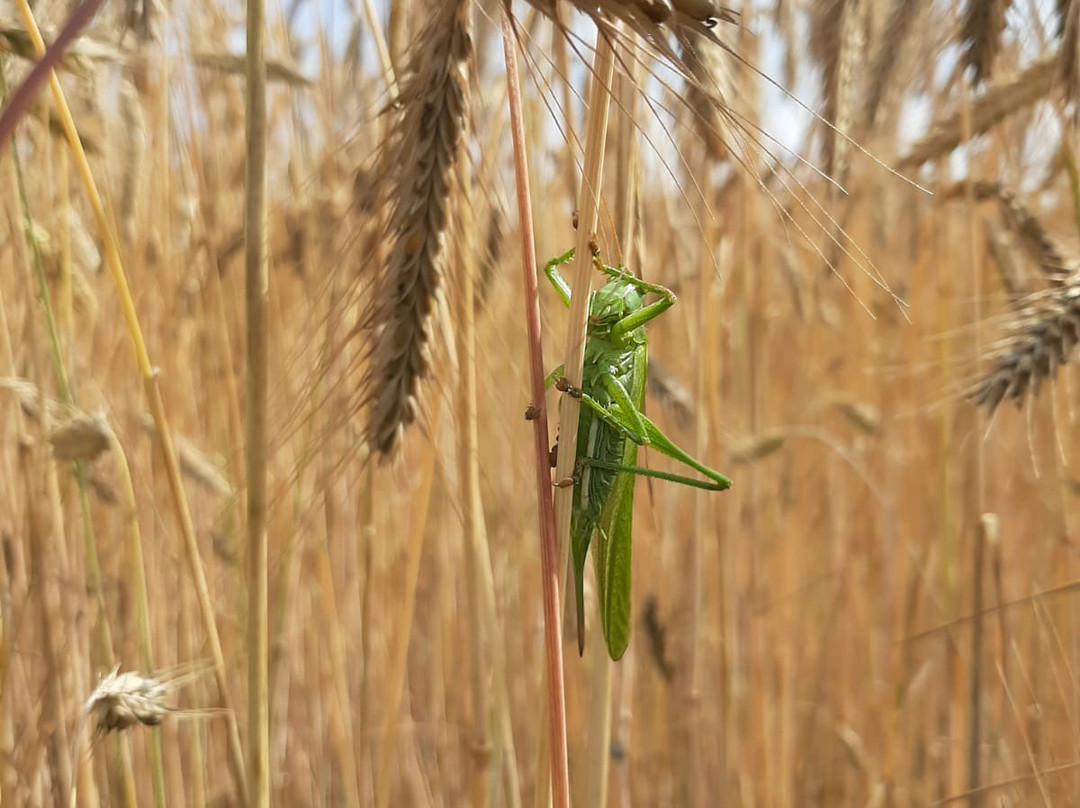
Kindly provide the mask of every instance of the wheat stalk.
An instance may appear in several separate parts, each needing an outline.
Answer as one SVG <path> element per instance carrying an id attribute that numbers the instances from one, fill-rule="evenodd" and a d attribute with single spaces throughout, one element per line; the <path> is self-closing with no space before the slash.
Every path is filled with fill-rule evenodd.
<path id="1" fill-rule="evenodd" d="M 432 318 L 442 290 L 454 166 L 465 121 L 468 88 L 466 70 L 471 47 L 467 1 L 455 0 L 432 9 L 428 25 L 416 40 L 400 95 L 402 109 L 390 142 L 393 204 L 388 227 L 393 243 L 367 320 L 375 335 L 365 387 L 370 403 L 367 438 L 371 446 L 386 457 L 392 452 L 403 429 L 416 419 L 418 385 L 429 371 Z"/>
<path id="2" fill-rule="evenodd" d="M 968 0 L 963 17 L 960 37 L 965 46 L 963 60 L 965 65 L 973 68 L 975 84 L 981 83 L 989 79 L 994 60 L 1001 47 L 1002 35 L 1005 29 L 1005 13 L 1012 0 Z"/>

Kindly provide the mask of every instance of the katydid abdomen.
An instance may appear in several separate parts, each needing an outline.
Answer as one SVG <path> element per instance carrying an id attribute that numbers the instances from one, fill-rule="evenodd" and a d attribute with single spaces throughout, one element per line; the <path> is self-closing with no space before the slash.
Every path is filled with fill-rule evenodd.
<path id="1" fill-rule="evenodd" d="M 611 658 L 618 659 L 624 653 L 629 639 L 631 620 L 631 600 L 632 519 L 634 475 L 591 464 L 597 460 L 616 466 L 636 467 L 638 446 L 624 431 L 616 429 L 597 416 L 591 407 L 583 407 L 579 416 L 578 455 L 582 462 L 575 479 L 574 502 L 571 536 L 575 570 L 579 651 L 584 649 L 584 609 L 583 590 L 584 568 L 592 537 L 596 536 L 597 595 L 603 631 Z M 583 374 L 583 389 L 595 391 L 593 397 L 604 409 L 622 417 L 629 417 L 609 391 L 612 382 L 620 386 L 637 410 L 643 405 L 647 356 L 647 339 L 643 328 L 638 328 L 617 342 L 595 338 L 587 342 Z"/>

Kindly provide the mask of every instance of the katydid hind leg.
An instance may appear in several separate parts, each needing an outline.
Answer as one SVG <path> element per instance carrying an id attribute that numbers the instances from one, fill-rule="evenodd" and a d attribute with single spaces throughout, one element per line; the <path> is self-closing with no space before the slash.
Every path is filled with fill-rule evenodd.
<path id="1" fill-rule="evenodd" d="M 595 527 L 595 521 L 586 519 L 584 525 L 574 526 L 571 542 L 574 567 L 574 579 L 577 619 L 577 634 L 579 655 L 583 655 L 585 639 L 585 619 L 584 580 L 586 560 L 593 531 Z"/>
<path id="2" fill-rule="evenodd" d="M 629 431 L 631 439 L 638 445 L 645 445 L 649 443 L 649 438 L 642 414 L 631 398 L 624 386 L 610 373 L 604 373 L 601 377 L 601 383 L 615 402 L 619 405 L 621 412 L 617 414 L 609 412 L 616 419 L 623 415 L 623 426 Z"/>
<path id="3" fill-rule="evenodd" d="M 644 423 L 651 442 L 651 447 L 670 457 L 699 472 L 711 480 L 716 484 L 716 490 L 724 490 L 731 487 L 731 480 L 721 473 L 701 463 L 675 444 L 646 416 L 642 413 L 641 417 Z"/>
<path id="4" fill-rule="evenodd" d="M 638 466 L 616 463 L 595 459 L 590 459 L 582 462 L 595 468 L 601 468 L 606 470 L 654 479 L 658 479 L 701 489 L 715 491 L 727 490 L 731 485 L 730 480 L 723 475 L 715 472 L 716 478 L 704 480 Z"/>

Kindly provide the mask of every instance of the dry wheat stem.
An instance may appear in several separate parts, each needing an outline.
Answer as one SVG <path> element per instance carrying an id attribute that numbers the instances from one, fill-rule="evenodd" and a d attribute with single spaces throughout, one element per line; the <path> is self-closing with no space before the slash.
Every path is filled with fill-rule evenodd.
<path id="1" fill-rule="evenodd" d="M 634 210 L 638 192 L 637 126 L 635 122 L 639 92 L 640 62 L 620 59 L 620 70 L 613 99 L 619 108 L 614 130 L 615 144 L 613 169 L 616 179 L 615 208 L 615 235 L 622 257 L 620 263 L 625 263 L 635 244 Z M 612 741 L 612 694 L 615 665 L 609 655 L 606 643 L 595 637 L 589 652 L 587 695 L 588 707 L 585 731 L 587 740 L 586 755 L 587 774 L 584 793 L 587 805 L 607 805 Z M 727 68 L 730 76 L 731 66 L 724 52 L 706 45 L 708 55 L 713 58 L 710 67 Z M 636 37 L 630 33 L 626 38 L 624 53 L 634 50 Z M 719 93 L 718 75 L 711 72 L 704 76 Z M 708 99 L 698 98 L 699 103 Z"/>
<path id="2" fill-rule="evenodd" d="M 388 690 L 384 702 L 385 710 L 378 751 L 375 760 L 375 788 L 377 808 L 386 808 L 390 803 L 391 787 L 390 768 L 397 730 L 401 720 L 399 715 L 405 686 L 408 652 L 416 604 L 416 592 L 420 569 L 432 489 L 439 451 L 436 442 L 443 408 L 440 404 L 435 410 L 431 432 L 432 440 L 422 464 L 421 481 L 412 510 L 413 520 L 406 550 L 406 572 L 402 591 L 403 607 L 398 622 L 392 633 L 393 643 L 389 656 L 387 683 Z"/>
<path id="3" fill-rule="evenodd" d="M 1024 716 L 1016 702 L 1000 660 L 995 663 L 1003 690 L 1006 696 L 1023 743 L 1028 760 L 1037 788 L 1042 800 L 1042 804 L 1048 808 L 1053 804 L 1050 800 L 1032 744 L 1029 731 L 1026 727 Z M 1020 662 L 1020 654 L 1014 639 L 1011 649 L 1018 662 Z"/>
<path id="4" fill-rule="evenodd" d="M 470 191 L 465 149 L 463 144 L 457 167 L 460 209 L 456 230 L 456 260 L 460 270 L 455 306 L 457 370 L 456 441 L 465 559 L 464 573 L 467 617 L 469 629 L 469 669 L 472 700 L 472 733 L 470 755 L 469 791 L 474 807 L 491 803 L 490 785 L 494 782 L 492 768 L 492 747 L 489 735 L 493 717 L 490 712 L 489 690 L 496 686 L 492 678 L 494 641 L 499 638 L 484 608 L 486 602 L 494 599 L 494 594 L 485 591 L 489 578 L 490 558 L 481 520 L 476 364 L 476 338 L 474 292 L 476 248 L 473 195 Z"/>
<path id="5" fill-rule="evenodd" d="M 269 282 L 266 239 L 267 235 L 266 194 L 267 121 L 264 0 L 246 0 L 246 46 L 247 64 L 245 94 L 246 110 L 245 143 L 245 290 L 247 382 L 246 388 L 245 435 L 247 509 L 247 575 L 248 753 L 247 764 L 248 804 L 254 808 L 270 808 L 269 717 L 267 471 L 268 310 Z"/>
<path id="6" fill-rule="evenodd" d="M 592 280 L 591 245 L 599 221 L 600 197 L 608 126 L 610 91 L 615 63 L 614 40 L 600 28 L 597 38 L 589 98 L 586 138 L 585 165 L 577 208 L 579 217 L 575 258 L 572 267 L 571 289 L 572 295 L 568 321 L 564 373 L 570 386 L 581 386 L 588 306 Z M 564 396 L 560 399 L 559 422 L 560 448 L 556 470 L 556 480 L 570 479 L 574 472 L 580 403 L 574 397 Z M 555 521 L 560 560 L 559 571 L 568 571 L 570 552 L 569 532 L 572 506 L 572 490 L 568 487 L 558 488 L 555 497 Z M 563 610 L 573 610 L 572 589 L 565 587 Z M 584 637 L 579 629 L 579 651 L 583 650 Z"/>
<path id="7" fill-rule="evenodd" d="M 125 507 L 124 523 L 127 569 L 134 595 L 137 619 L 141 664 L 146 671 L 154 671 L 154 665 L 150 609 L 143 550 L 137 515 L 137 499 L 126 454 L 118 437 L 106 420 L 107 437 L 121 483 Z M 157 807 L 162 808 L 165 804 L 164 766 L 161 733 L 155 733 L 150 738 L 154 801 Z M 113 664 L 111 657 L 107 663 Z"/>
<path id="8" fill-rule="evenodd" d="M 83 692 L 85 670 L 82 632 L 76 630 L 64 637 L 62 626 L 68 622 L 67 610 L 53 576 L 67 577 L 73 569 L 69 554 L 68 528 L 56 463 L 29 447 L 22 447 L 27 466 L 24 472 L 29 493 L 32 477 L 43 478 L 44 491 L 38 491 L 38 498 L 45 498 L 48 521 L 35 527 L 33 521 L 42 517 L 36 504 L 30 506 L 32 512 L 29 541 L 32 546 L 31 553 L 33 576 L 38 582 L 43 623 L 42 636 L 55 680 L 57 735 L 62 750 L 66 750 L 69 740 L 63 695 L 65 677 L 77 692 Z M 68 780 L 72 789 L 83 788 L 85 804 L 92 808 L 98 805 L 98 795 L 89 759 L 80 755 L 72 761 L 77 771 L 74 780 Z M 87 562 L 87 586 L 96 594 L 103 618 L 104 612 L 96 554 L 91 554 L 93 537 L 89 530 L 85 538 L 88 543 Z M 28 327 L 30 369 L 31 375 L 40 379 L 44 373 L 37 366 L 37 340 L 35 323 Z M 112 646 L 107 619 L 100 622 L 105 655 L 110 655 Z M 127 805 L 133 805 L 133 778 L 128 764 L 124 793 Z M 56 346 L 55 327 L 47 306 L 45 312 L 55 356 Z M 41 409 L 41 426 L 46 433 L 51 432 L 48 406 Z M 66 665 L 52 659 L 64 646 L 53 648 L 54 637 L 69 647 L 61 653 Z M 58 384 L 67 392 L 61 363 L 57 358 Z M 35 248 L 35 268 L 43 285 L 39 256 Z M 61 778 L 64 783 L 63 751 L 58 750 Z M 25 193 L 20 181 L 20 189 L 25 211 Z M 41 458 L 41 462 L 31 465 L 35 456 Z M 27 496 L 27 502 L 34 503 L 34 497 Z M 35 528 L 41 535 L 34 536 Z M 35 561 L 40 565 L 34 570 Z"/>
<path id="9" fill-rule="evenodd" d="M 472 735 L 470 743 L 470 792 L 473 805 L 485 805 L 491 802 L 490 784 L 494 782 L 491 725 L 498 717 L 491 713 L 491 690 L 497 685 L 493 680 L 494 645 L 500 638 L 485 609 L 486 602 L 494 600 L 494 594 L 485 591 L 490 581 L 490 558 L 480 517 L 481 512 L 475 369 L 475 329 L 473 323 L 472 278 L 463 278 L 462 298 L 469 304 L 461 307 L 459 323 L 465 333 L 459 335 L 459 383 L 460 390 L 458 451 L 466 557 L 464 575 L 466 594 L 466 607 L 471 640 L 469 646 L 469 668 L 472 697 Z M 464 276 L 471 276 L 472 269 L 467 263 L 462 267 Z"/>
<path id="10" fill-rule="evenodd" d="M 346 635 L 340 623 L 341 606 L 336 594 L 328 544 L 323 542 L 316 552 L 316 573 L 318 578 L 320 605 L 326 628 L 326 640 L 329 646 L 332 669 L 333 690 L 328 719 L 335 755 L 335 763 L 341 770 L 344 794 L 343 804 L 352 808 L 359 808 L 362 804 L 354 757 L 355 741 L 352 729 L 352 713 L 349 691 L 344 640 Z M 326 500 L 327 528 L 330 529 L 333 509 L 331 503 L 333 480 L 324 478 L 324 496 Z"/>
<path id="11" fill-rule="evenodd" d="M 1046 777 L 1076 770 L 1080 765 L 1080 760 L 1068 763 L 1049 767 L 1026 774 L 1013 777 L 970 789 L 962 793 L 949 796 L 930 803 L 930 808 L 936 808 L 958 802 L 966 802 L 971 803 L 973 797 L 977 797 L 1008 788 L 1013 788 L 1033 781 L 1040 777 Z"/>
<path id="12" fill-rule="evenodd" d="M 984 683 L 983 672 L 983 626 L 981 620 L 972 628 L 968 677 L 967 726 L 967 786 L 972 789 L 980 783 L 982 768 L 982 702 Z M 966 233 L 965 254 L 975 302 L 971 348 L 975 356 L 980 357 L 982 353 L 983 314 L 983 273 L 978 258 L 975 195 L 970 181 L 965 195 L 964 220 Z M 972 612 L 982 611 L 984 587 L 983 583 L 986 534 L 980 527 L 975 533 L 972 551 L 970 574 L 972 585 Z M 986 447 L 984 441 L 973 441 L 968 453 L 974 466 L 975 488 L 973 506 L 973 517 L 978 518 L 986 511 Z M 962 127 L 966 134 L 970 127 L 970 105 L 967 101 L 968 87 L 965 83 L 961 110 L 963 114 Z M 986 413 L 979 410 L 976 414 L 976 422 L 981 433 L 985 431 Z M 957 771 L 961 764 L 959 754 L 953 757 Z M 962 700 L 956 697 L 955 702 L 959 708 Z"/>
<path id="13" fill-rule="evenodd" d="M 373 333 L 370 366 L 363 385 L 369 405 L 367 439 L 373 449 L 386 457 L 392 453 L 404 428 L 416 420 L 418 385 L 429 372 L 433 316 L 443 294 L 447 234 L 459 141 L 464 127 L 468 91 L 467 70 L 471 47 L 468 0 L 440 3 L 412 49 L 408 74 L 403 80 L 400 101 L 402 108 L 389 147 L 393 205 L 388 228 L 393 243 L 367 318 Z"/>

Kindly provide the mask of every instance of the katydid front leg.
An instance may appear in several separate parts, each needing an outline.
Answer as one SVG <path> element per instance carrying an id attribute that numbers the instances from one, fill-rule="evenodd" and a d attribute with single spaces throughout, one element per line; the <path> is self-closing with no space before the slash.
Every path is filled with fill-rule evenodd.
<path id="1" fill-rule="evenodd" d="M 558 267 L 571 261 L 575 253 L 575 249 L 571 248 L 569 251 L 548 261 L 544 268 L 544 273 L 556 290 L 565 305 L 569 308 L 571 299 L 571 289 L 565 280 L 558 271 Z"/>

